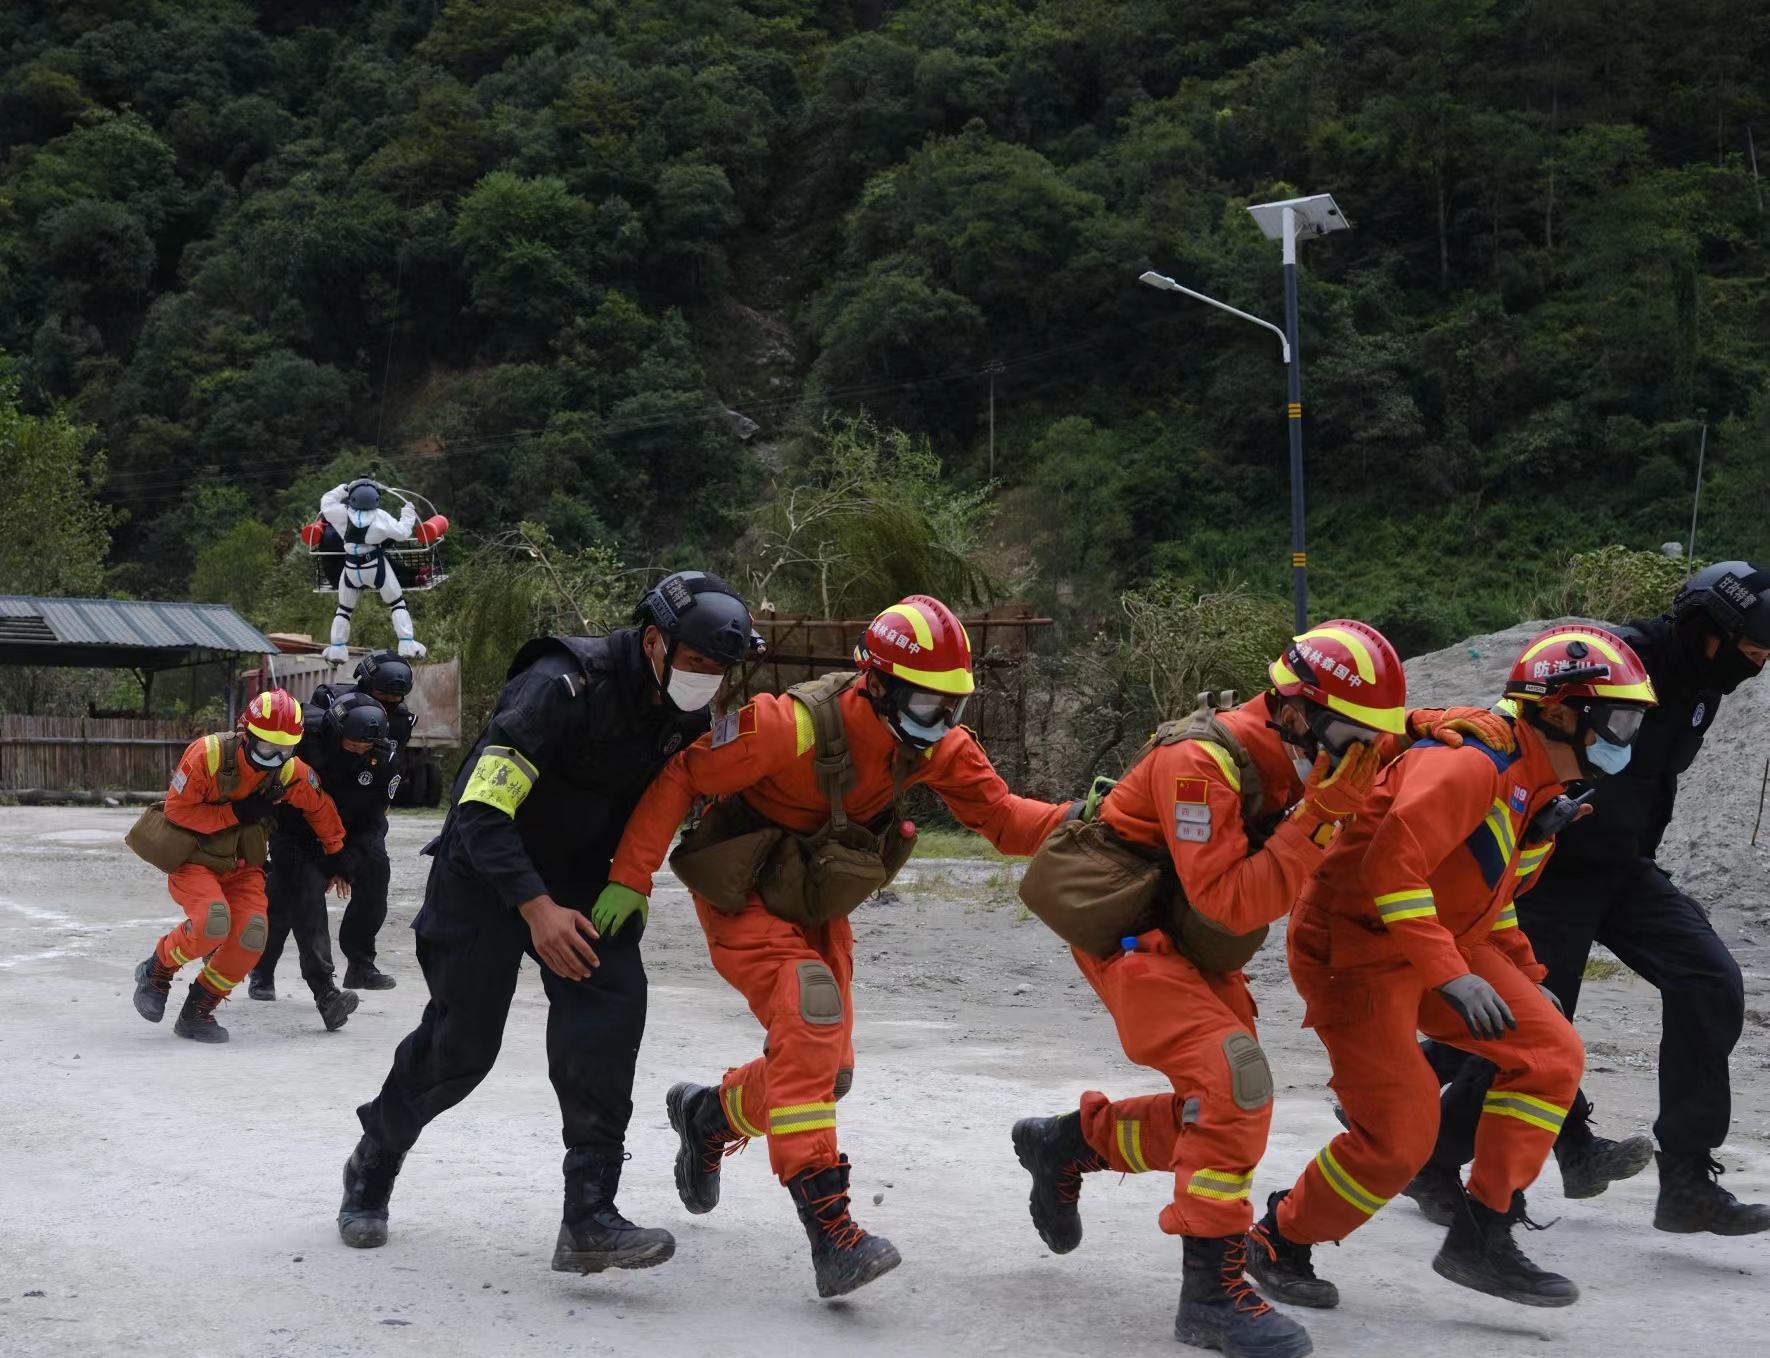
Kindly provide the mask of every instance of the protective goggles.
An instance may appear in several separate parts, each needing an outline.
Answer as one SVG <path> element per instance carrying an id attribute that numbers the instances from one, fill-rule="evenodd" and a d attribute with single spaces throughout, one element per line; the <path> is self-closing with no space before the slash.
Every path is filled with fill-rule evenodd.
<path id="1" fill-rule="evenodd" d="M 1312 707 L 1305 714 L 1306 720 L 1320 747 L 1337 758 L 1344 755 L 1353 744 L 1373 745 L 1380 737 L 1380 733 L 1371 728 L 1350 720 L 1326 708 Z"/>
<path id="2" fill-rule="evenodd" d="M 952 695 L 906 686 L 900 690 L 898 701 L 899 712 L 918 725 L 926 727 L 950 727 L 959 723 L 970 695 Z"/>
<path id="3" fill-rule="evenodd" d="M 268 768 L 280 766 L 293 757 L 296 751 L 296 746 L 276 743 L 253 735 L 248 735 L 248 757 L 258 766 Z"/>
<path id="4" fill-rule="evenodd" d="M 1636 739 L 1647 710 L 1643 706 L 1596 700 L 1572 700 L 1567 705 L 1583 714 L 1585 726 L 1616 746 L 1629 746 Z"/>

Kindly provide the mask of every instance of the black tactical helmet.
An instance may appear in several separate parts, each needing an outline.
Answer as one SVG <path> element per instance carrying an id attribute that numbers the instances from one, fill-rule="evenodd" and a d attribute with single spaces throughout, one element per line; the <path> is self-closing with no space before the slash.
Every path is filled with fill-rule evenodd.
<path id="1" fill-rule="evenodd" d="M 348 507 L 353 511 L 364 512 L 376 510 L 380 504 L 380 491 L 374 483 L 365 480 L 353 483 L 348 489 L 347 498 Z"/>
<path id="2" fill-rule="evenodd" d="M 368 654 L 359 662 L 354 673 L 362 688 L 370 692 L 393 694 L 402 699 L 410 693 L 415 682 L 411 666 L 394 651 L 378 650 Z"/>
<path id="3" fill-rule="evenodd" d="M 1689 577 L 1672 604 L 1672 616 L 1682 619 L 1698 615 L 1704 617 L 1718 633 L 1726 637 L 1740 636 L 1760 646 L 1770 646 L 1770 570 L 1744 561 L 1728 561 L 1709 566 Z"/>
<path id="4" fill-rule="evenodd" d="M 380 703 L 367 694 L 346 694 L 328 709 L 327 719 L 338 738 L 377 743 L 385 742 L 388 738 L 389 724 L 386 712 Z"/>
<path id="5" fill-rule="evenodd" d="M 762 638 L 753 629 L 748 607 L 737 591 L 716 576 L 694 570 L 670 574 L 645 594 L 634 612 L 634 622 L 654 624 L 673 644 L 682 643 L 725 666 L 737 665 L 749 652 L 762 650 Z"/>

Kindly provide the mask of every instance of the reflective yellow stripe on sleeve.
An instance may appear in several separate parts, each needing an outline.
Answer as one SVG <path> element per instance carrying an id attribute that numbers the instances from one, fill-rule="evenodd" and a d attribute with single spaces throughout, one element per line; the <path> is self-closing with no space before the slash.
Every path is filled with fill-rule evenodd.
<path id="1" fill-rule="evenodd" d="M 1508 903 L 1502 910 L 1492 926 L 1491 933 L 1519 927 L 1515 904 Z"/>
<path id="2" fill-rule="evenodd" d="M 477 761 L 461 798 L 461 803 L 480 802 L 513 817 L 531 790 L 539 774 L 534 765 L 512 747 L 488 746 Z"/>
<path id="3" fill-rule="evenodd" d="M 1404 920 L 1436 916 L 1434 896 L 1430 889 L 1413 889 L 1374 897 L 1374 903 L 1383 922 L 1388 924 Z"/>

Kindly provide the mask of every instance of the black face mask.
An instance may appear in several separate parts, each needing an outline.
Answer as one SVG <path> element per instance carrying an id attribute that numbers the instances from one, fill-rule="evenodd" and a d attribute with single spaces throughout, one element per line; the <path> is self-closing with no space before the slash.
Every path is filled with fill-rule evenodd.
<path id="1" fill-rule="evenodd" d="M 1723 638 L 1715 657 L 1704 657 L 1699 667 L 1704 685 L 1718 690 L 1724 694 L 1729 694 L 1762 672 L 1763 667 L 1755 663 L 1740 650 L 1735 639 Z"/>

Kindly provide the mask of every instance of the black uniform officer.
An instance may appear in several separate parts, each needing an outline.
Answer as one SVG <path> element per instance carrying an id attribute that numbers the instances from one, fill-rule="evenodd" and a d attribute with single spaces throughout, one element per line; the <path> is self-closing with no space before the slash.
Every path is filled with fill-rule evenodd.
<path id="1" fill-rule="evenodd" d="M 1744 990 L 1739 966 L 1711 925 L 1705 909 L 1681 891 L 1653 859 L 1672 815 L 1678 779 L 1693 763 L 1723 697 L 1760 672 L 1770 651 L 1770 570 L 1737 561 L 1710 566 L 1689 579 L 1665 615 L 1614 629 L 1639 653 L 1654 683 L 1659 705 L 1646 714 L 1626 769 L 1595 784 L 1592 814 L 1564 829 L 1536 887 L 1517 898 L 1517 918 L 1567 1015 L 1573 1017 L 1591 945 L 1600 942 L 1661 992 L 1660 1107 L 1656 1127 L 1660 1184 L 1654 1223 L 1661 1231 L 1748 1234 L 1770 1228 L 1770 1206 L 1741 1204 L 1715 1181 L 1722 1168 L 1711 1156 L 1730 1130 L 1731 1102 L 1728 1058 L 1743 1028 Z M 1446 1049 L 1427 1053 L 1447 1079 L 1439 1142 L 1430 1165 L 1408 1190 L 1426 1211 L 1472 1156 L 1476 1126 L 1493 1066 L 1479 1059 L 1441 1061 Z M 1567 1197 L 1590 1197 L 1645 1167 L 1653 1146 L 1644 1136 L 1620 1143 L 1594 1136 L 1589 1125 L 1591 1106 L 1581 1093 L 1555 1145 Z"/>
<path id="2" fill-rule="evenodd" d="M 589 918 L 629 815 L 664 763 L 710 727 L 708 707 L 724 676 L 752 647 L 754 636 L 744 600 L 716 577 L 687 571 L 667 578 L 645 596 L 630 627 L 596 638 L 548 638 L 527 644 L 514 660 L 494 716 L 457 778 L 452 810 L 437 841 L 424 904 L 413 925 L 430 999 L 418 1027 L 401 1042 L 379 1095 L 357 1110 L 364 1134 L 346 1165 L 339 1234 L 351 1247 L 377 1247 L 387 1239 L 387 1202 L 402 1160 L 428 1122 L 466 1097 L 494 1065 L 524 953 L 538 961 L 549 1002 L 548 1067 L 563 1117 L 565 1208 L 552 1267 L 575 1272 L 647 1267 L 668 1260 L 675 1246 L 669 1232 L 634 1227 L 615 1208 L 634 1074 L 646 1010 L 646 978 L 639 950 L 644 921 L 599 941 Z"/>
<path id="3" fill-rule="evenodd" d="M 391 866 L 386 847 L 386 809 L 410 767 L 404 756 L 417 716 L 404 704 L 415 683 L 411 666 L 390 649 L 368 653 L 355 668 L 355 685 L 320 687 L 309 704 L 322 706 L 357 695 L 370 696 L 384 708 L 388 724 L 387 739 L 393 743 L 395 769 L 376 829 L 352 834 L 345 857 L 351 892 L 339 929 L 339 947 L 347 962 L 343 984 L 347 990 L 382 990 L 394 988 L 396 981 L 376 966 L 376 940 L 387 914 Z"/>
<path id="4" fill-rule="evenodd" d="M 294 932 L 302 971 L 328 1030 L 342 1027 L 359 1000 L 348 979 L 344 991 L 335 984 L 325 892 L 342 884 L 380 900 L 383 915 L 390 873 L 385 847 L 386 808 L 398 786 L 399 766 L 385 708 L 369 695 L 350 692 L 334 697 L 327 707 L 308 706 L 304 715 L 306 732 L 298 749 L 337 808 L 347 838 L 338 855 L 326 856 L 304 817 L 289 808 L 280 808 L 273 823 L 266 879 L 269 932 L 264 952 L 250 974 L 247 993 L 255 1000 L 275 1000 L 274 972 L 290 933 Z M 350 926 L 348 907 L 341 935 Z"/>

